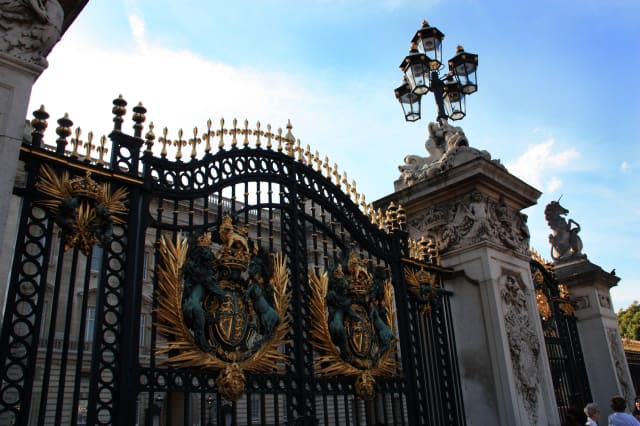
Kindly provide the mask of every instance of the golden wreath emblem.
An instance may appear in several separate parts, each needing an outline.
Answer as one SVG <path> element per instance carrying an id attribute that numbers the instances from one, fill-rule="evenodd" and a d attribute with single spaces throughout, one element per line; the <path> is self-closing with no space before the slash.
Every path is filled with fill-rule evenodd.
<path id="1" fill-rule="evenodd" d="M 355 377 L 354 386 L 355 392 L 362 400 L 372 400 L 375 396 L 375 377 L 391 376 L 396 372 L 395 349 L 397 340 L 395 330 L 395 315 L 392 286 L 383 268 L 372 268 L 367 261 L 359 258 L 357 254 L 352 252 L 345 255 L 328 271 L 321 272 L 314 269 L 309 270 L 311 295 L 310 306 L 310 314 L 312 318 L 312 347 L 318 353 L 314 360 L 316 371 L 321 375 L 333 376 L 338 375 Z"/>
<path id="2" fill-rule="evenodd" d="M 214 244 L 211 232 L 207 231 L 189 240 L 179 233 L 174 242 L 163 236 L 160 242 L 159 263 L 157 268 L 158 286 L 157 330 L 167 338 L 167 343 L 156 351 L 162 364 L 180 368 L 192 367 L 219 370 L 216 382 L 219 393 L 227 400 L 236 400 L 243 395 L 245 386 L 245 372 L 277 371 L 283 368 L 288 357 L 279 349 L 285 344 L 290 325 L 288 313 L 291 297 L 288 290 L 289 276 L 286 266 L 286 258 L 279 253 L 271 254 L 250 240 L 247 227 L 237 227 L 229 216 L 224 216 L 221 223 L 214 232 L 218 237 Z"/>

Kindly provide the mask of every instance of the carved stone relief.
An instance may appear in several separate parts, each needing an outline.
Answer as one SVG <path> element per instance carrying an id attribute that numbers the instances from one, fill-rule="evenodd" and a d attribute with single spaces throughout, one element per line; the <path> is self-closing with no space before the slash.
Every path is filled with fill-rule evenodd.
<path id="1" fill-rule="evenodd" d="M 633 401 L 633 389 L 628 380 L 627 367 L 627 361 L 624 352 L 624 350 L 621 339 L 617 330 L 613 328 L 607 328 L 606 331 L 609 344 L 614 362 L 617 378 L 622 396 L 628 401 Z"/>
<path id="2" fill-rule="evenodd" d="M 538 416 L 538 402 L 539 374 L 540 343 L 530 320 L 526 294 L 522 285 L 515 276 L 505 275 L 500 279 L 504 318 L 511 359 L 518 392 L 522 398 L 527 414 L 532 425 L 537 424 Z"/>
<path id="3" fill-rule="evenodd" d="M 473 191 L 451 203 L 430 208 L 421 215 L 414 217 L 408 224 L 409 232 L 412 238 L 428 237 L 437 241 L 441 253 L 482 241 L 490 241 L 511 249 L 522 255 L 528 255 L 529 233 L 526 223 L 527 219 L 526 215 L 508 207 L 502 199 L 496 201 L 485 196 L 477 191 Z"/>
<path id="4" fill-rule="evenodd" d="M 572 299 L 575 305 L 575 309 L 577 310 L 581 310 L 586 309 L 590 307 L 590 302 L 588 296 L 579 296 Z"/>
<path id="5" fill-rule="evenodd" d="M 63 10 L 59 2 L 55 0 L 0 0 L 0 51 L 30 63 L 42 66 L 47 66 L 46 57 L 53 47 L 60 39 L 64 14 Z"/>
<path id="6" fill-rule="evenodd" d="M 607 295 L 599 294 L 598 295 L 599 303 L 601 307 L 609 309 L 611 309 L 611 303 L 610 299 Z"/>

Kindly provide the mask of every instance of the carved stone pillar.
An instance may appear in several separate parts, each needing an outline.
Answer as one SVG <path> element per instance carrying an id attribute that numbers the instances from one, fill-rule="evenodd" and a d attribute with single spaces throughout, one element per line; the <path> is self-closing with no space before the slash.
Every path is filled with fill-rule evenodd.
<path id="1" fill-rule="evenodd" d="M 429 238 L 438 241 L 443 266 L 455 269 L 454 277 L 445 283 L 452 292 L 451 303 L 467 425 L 500 425 L 505 426 L 560 425 L 541 324 L 536 306 L 534 286 L 530 270 L 528 247 L 529 239 L 526 217 L 519 211 L 536 203 L 541 193 L 512 175 L 496 161 L 483 153 L 452 162 L 452 167 L 441 167 L 433 174 L 375 203 L 382 208 L 392 201 L 405 207 L 410 238 Z M 455 155 L 455 151 L 450 151 L 447 156 Z"/>
<path id="2" fill-rule="evenodd" d="M 47 66 L 46 57 L 60 37 L 63 25 L 64 11 L 59 2 L 54 0 L 0 2 L 0 156 L 2 163 L 0 170 L 0 196 L 3 201 L 0 205 L 0 240 L 0 307 L 4 308 L 4 303 L 6 283 L 12 257 L 14 234 L 7 231 L 7 227 L 12 228 L 11 219 L 17 217 L 9 211 L 16 208 L 11 201 L 18 160 L 18 154 L 25 130 L 25 120 L 32 87 L 36 79 Z"/>
<path id="3" fill-rule="evenodd" d="M 602 412 L 601 419 L 605 418 L 611 413 L 609 405 L 612 396 L 621 394 L 627 401 L 628 407 L 633 407 L 634 389 L 618 328 L 617 318 L 611 302 L 610 289 L 617 284 L 620 278 L 603 270 L 585 258 L 578 258 L 554 263 L 554 268 L 557 280 L 567 285 L 571 299 L 575 304 L 575 315 L 577 319 L 578 330 L 591 390 L 593 401 L 599 404 Z"/>
<path id="4" fill-rule="evenodd" d="M 3 202 L 0 202 L 0 231 L 0 307 L 4 308 L 6 284 L 10 267 L 15 239 L 14 231 L 16 226 L 15 221 L 17 217 L 12 195 L 18 162 L 18 154 L 25 131 L 25 121 L 32 85 L 43 69 L 41 65 L 30 64 L 0 52 L 0 157 L 2 161 L 2 167 L 0 167 L 0 192 Z"/>

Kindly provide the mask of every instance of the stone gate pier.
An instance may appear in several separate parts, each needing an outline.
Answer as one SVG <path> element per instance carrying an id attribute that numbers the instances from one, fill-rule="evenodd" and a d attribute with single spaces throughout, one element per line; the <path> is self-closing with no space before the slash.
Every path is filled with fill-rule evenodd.
<path id="1" fill-rule="evenodd" d="M 575 307 L 578 329 L 593 400 L 600 405 L 603 419 L 611 413 L 609 402 L 612 396 L 617 395 L 623 396 L 627 401 L 627 406 L 632 408 L 635 396 L 633 384 L 618 327 L 617 318 L 611 301 L 610 290 L 621 280 L 614 273 L 606 272 L 599 266 L 590 262 L 585 256 L 575 256 L 568 259 L 561 259 L 555 262 L 554 267 L 556 278 L 567 286 Z"/>
<path id="2" fill-rule="evenodd" d="M 408 156 L 400 169 L 403 175 L 396 183 L 396 192 L 375 203 L 382 207 L 392 202 L 403 205 L 407 215 L 407 227 L 412 240 L 429 239 L 438 242 L 442 265 L 456 271 L 446 285 L 453 293 L 451 304 L 467 425 L 560 425 L 540 318 L 536 306 L 536 296 L 530 270 L 529 237 L 526 219 L 521 210 L 535 204 L 540 195 L 539 191 L 512 175 L 486 152 L 469 147 L 461 129 L 440 124 L 445 137 L 439 140 L 433 136 L 426 142 L 430 157 Z"/>

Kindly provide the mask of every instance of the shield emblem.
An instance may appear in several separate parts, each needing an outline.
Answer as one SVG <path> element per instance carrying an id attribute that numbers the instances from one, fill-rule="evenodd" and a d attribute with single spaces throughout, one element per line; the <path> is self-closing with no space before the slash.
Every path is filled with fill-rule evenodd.
<path id="1" fill-rule="evenodd" d="M 248 326 L 247 305 L 239 293 L 235 291 L 226 291 L 226 297 L 219 305 L 214 315 L 214 326 L 216 334 L 220 341 L 227 345 L 235 348 L 243 342 L 245 338 Z"/>
<path id="2" fill-rule="evenodd" d="M 369 358 L 373 341 L 373 326 L 369 318 L 367 311 L 361 305 L 353 304 L 352 308 L 360 317 L 360 319 L 351 318 L 347 319 L 346 324 L 347 333 L 349 337 L 349 345 L 352 352 L 358 357 L 363 358 Z"/>

